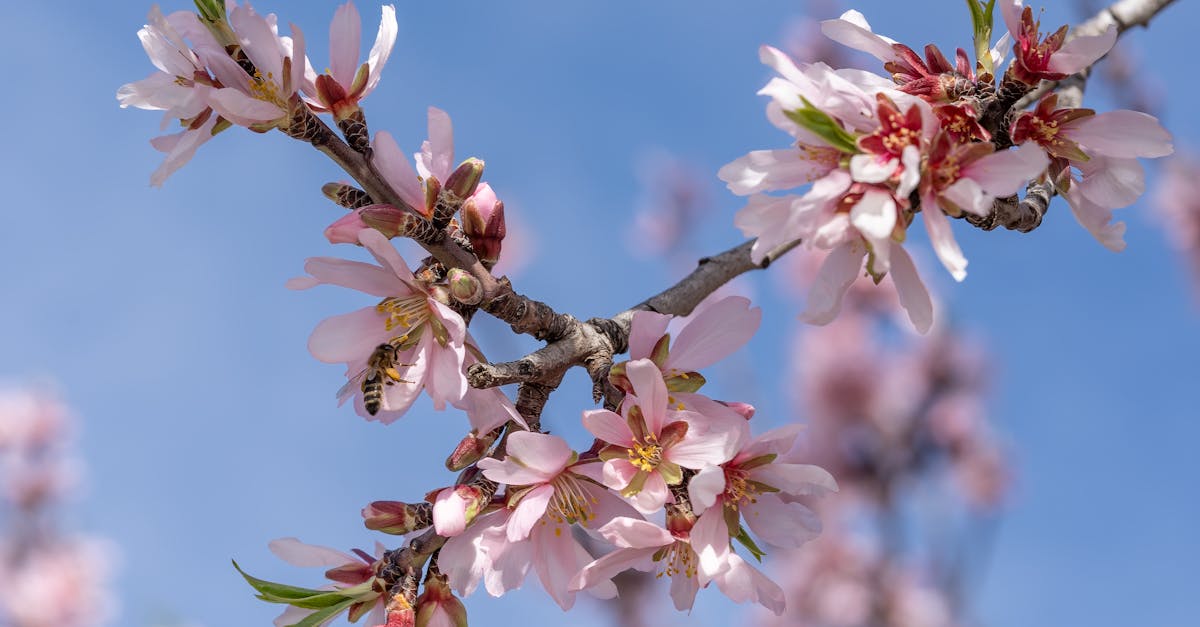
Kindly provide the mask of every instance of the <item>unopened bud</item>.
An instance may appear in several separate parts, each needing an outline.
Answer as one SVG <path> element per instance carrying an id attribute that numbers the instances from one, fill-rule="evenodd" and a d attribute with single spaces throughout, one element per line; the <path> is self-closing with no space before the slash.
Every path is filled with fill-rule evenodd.
<path id="1" fill-rule="evenodd" d="M 503 202 L 497 199 L 495 194 L 488 184 L 482 183 L 471 197 L 466 200 L 461 211 L 463 232 L 467 235 L 478 258 L 486 264 L 494 264 L 499 260 L 502 242 L 506 234 Z"/>
<path id="2" fill-rule="evenodd" d="M 394 535 L 403 535 L 430 525 L 432 521 L 428 504 L 411 504 L 394 501 L 374 501 L 362 509 L 364 524 L 368 529 Z"/>
<path id="3" fill-rule="evenodd" d="M 427 219 L 431 218 L 433 214 L 433 209 L 437 204 L 437 200 L 441 194 L 442 186 L 441 182 L 434 175 L 430 175 L 425 179 L 424 192 L 425 198 L 424 200 L 425 206 L 415 208 Z"/>
<path id="4" fill-rule="evenodd" d="M 456 472 L 464 469 L 478 461 L 483 457 L 495 441 L 497 432 L 493 431 L 487 434 L 480 435 L 473 431 L 463 438 L 445 462 L 447 469 Z"/>
<path id="5" fill-rule="evenodd" d="M 468 272 L 459 268 L 452 268 L 448 274 L 447 279 L 450 295 L 457 301 L 466 305 L 477 305 L 482 301 L 483 289 L 479 281 Z"/>
<path id="6" fill-rule="evenodd" d="M 434 528 L 438 535 L 450 537 L 460 534 L 488 504 L 490 500 L 490 494 L 485 494 L 480 488 L 470 485 L 459 484 L 436 492 L 433 499 L 433 516 Z"/>
<path id="7" fill-rule="evenodd" d="M 403 234 L 407 227 L 408 218 L 411 214 L 399 208 L 386 204 L 376 204 L 364 207 L 358 211 L 364 224 L 379 231 L 389 238 Z"/>
<path id="8" fill-rule="evenodd" d="M 426 627 L 430 625 L 453 625 L 457 627 L 464 627 L 468 626 L 466 610 L 463 604 L 453 593 L 448 585 L 447 578 L 439 573 L 431 573 L 424 583 L 424 590 L 417 600 L 416 627 Z"/>
<path id="9" fill-rule="evenodd" d="M 332 201 L 347 209 L 357 209 L 369 205 L 374 204 L 370 196 L 363 191 L 351 185 L 337 182 L 331 182 L 322 186 L 322 193 Z"/>
<path id="10" fill-rule="evenodd" d="M 473 157 L 465 160 L 450 174 L 444 186 L 444 190 L 455 197 L 461 202 L 475 193 L 482 177 L 485 163 L 481 160 Z"/>

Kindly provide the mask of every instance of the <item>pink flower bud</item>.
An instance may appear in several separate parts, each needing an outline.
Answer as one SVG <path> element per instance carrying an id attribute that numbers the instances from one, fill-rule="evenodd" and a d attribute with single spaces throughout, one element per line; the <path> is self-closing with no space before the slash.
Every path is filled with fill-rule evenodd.
<path id="1" fill-rule="evenodd" d="M 366 528 L 394 535 L 403 535 L 427 525 L 427 521 L 418 521 L 417 510 L 413 505 L 401 502 L 391 501 L 374 501 L 362 509 L 362 514 Z"/>
<path id="2" fill-rule="evenodd" d="M 494 432 L 482 435 L 472 432 L 462 439 L 450 456 L 446 459 L 446 466 L 449 470 L 457 472 L 473 464 L 483 457 L 495 440 Z"/>
<path id="3" fill-rule="evenodd" d="M 458 199 L 465 199 L 475 194 L 480 182 L 484 168 L 484 161 L 472 157 L 462 162 L 455 171 L 451 173 L 444 185 L 444 190 Z"/>
<path id="4" fill-rule="evenodd" d="M 385 204 L 377 204 L 364 207 L 358 211 L 364 224 L 379 231 L 389 238 L 395 237 L 404 231 L 408 213 L 394 206 Z"/>
<path id="5" fill-rule="evenodd" d="M 500 259 L 501 245 L 506 233 L 503 202 L 499 200 L 488 184 L 482 183 L 471 197 L 466 200 L 461 211 L 463 230 L 470 240 L 476 254 L 482 262 L 493 264 Z"/>
<path id="6" fill-rule="evenodd" d="M 482 299 L 482 285 L 470 273 L 458 268 L 452 268 L 448 274 L 448 284 L 450 295 L 457 301 L 466 305 L 478 305 Z"/>

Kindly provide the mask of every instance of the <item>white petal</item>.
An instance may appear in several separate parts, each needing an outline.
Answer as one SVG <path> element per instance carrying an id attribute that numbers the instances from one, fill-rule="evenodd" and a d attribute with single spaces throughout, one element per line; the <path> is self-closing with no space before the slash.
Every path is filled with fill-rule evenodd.
<path id="1" fill-rule="evenodd" d="M 839 19 L 821 21 L 821 30 L 824 35 L 832 40 L 851 48 L 865 52 L 884 62 L 894 61 L 898 56 L 892 47 L 895 41 L 889 38 L 878 35 L 872 32 L 868 23 L 860 12 L 852 10 L 845 12 Z"/>
<path id="2" fill-rule="evenodd" d="M 810 324 L 823 325 L 832 321 L 839 313 L 842 299 L 852 283 L 858 278 L 867 251 L 859 242 L 848 242 L 830 252 L 823 262 L 808 294 L 805 311 L 799 316 L 801 320 Z"/>
<path id="3" fill-rule="evenodd" d="M 892 244 L 892 259 L 891 276 L 902 306 L 906 311 L 910 320 L 918 332 L 922 334 L 927 333 L 933 322 L 933 311 L 932 302 L 929 294 L 918 274 L 916 268 L 908 254 L 899 244 Z"/>

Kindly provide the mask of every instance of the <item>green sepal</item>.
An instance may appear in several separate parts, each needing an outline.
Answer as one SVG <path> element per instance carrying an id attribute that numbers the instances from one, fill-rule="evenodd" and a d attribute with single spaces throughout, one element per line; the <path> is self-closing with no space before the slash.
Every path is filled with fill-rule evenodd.
<path id="1" fill-rule="evenodd" d="M 667 485 L 679 485 L 683 480 L 683 475 L 682 468 L 678 465 L 674 463 L 666 461 L 661 461 L 656 468 L 656 469 Z"/>
<path id="2" fill-rule="evenodd" d="M 671 336 L 667 333 L 660 337 L 652 349 L 650 355 L 650 359 L 661 369 L 669 355 L 670 342 Z"/>
<path id="3" fill-rule="evenodd" d="M 227 13 L 224 0 L 195 0 L 195 4 L 201 18 L 209 22 L 214 22 L 223 21 Z"/>
<path id="4" fill-rule="evenodd" d="M 802 98 L 805 108 L 785 111 L 785 115 L 795 123 L 824 139 L 831 147 L 848 154 L 856 154 L 860 152 L 854 136 L 847 131 L 830 115 L 816 108 L 807 100 Z"/>
<path id="5" fill-rule="evenodd" d="M 968 8 L 971 14 L 976 59 L 977 63 L 985 72 L 994 73 L 994 68 L 991 56 L 991 38 L 993 26 L 993 11 L 995 0 L 988 0 L 985 5 L 981 0 L 967 0 Z"/>
<path id="6" fill-rule="evenodd" d="M 738 533 L 733 537 L 747 549 L 756 560 L 761 563 L 763 556 L 767 553 L 759 548 L 743 526 L 738 526 Z"/>
<path id="7" fill-rule="evenodd" d="M 696 372 L 688 372 L 673 376 L 665 381 L 668 392 L 679 392 L 692 393 L 698 391 L 706 383 L 706 379 L 700 374 Z"/>

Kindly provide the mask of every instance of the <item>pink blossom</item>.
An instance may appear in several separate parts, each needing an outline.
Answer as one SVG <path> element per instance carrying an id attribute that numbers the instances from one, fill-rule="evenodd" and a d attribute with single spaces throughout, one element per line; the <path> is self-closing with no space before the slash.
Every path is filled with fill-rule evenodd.
<path id="1" fill-rule="evenodd" d="M 822 527 L 817 516 L 800 498 L 821 495 L 838 490 L 836 482 L 826 470 L 814 465 L 791 463 L 787 457 L 802 426 L 790 425 L 766 433 L 745 444 L 733 459 L 719 466 L 709 466 L 696 473 L 689 483 L 688 490 L 693 512 L 700 516 L 696 528 L 707 528 L 710 523 L 714 532 L 704 537 L 694 533 L 692 543 L 699 555 L 700 570 L 711 577 L 723 566 L 729 547 L 731 532 L 736 532 L 739 516 L 758 537 L 773 546 L 795 548 L 816 536 Z"/>
<path id="2" fill-rule="evenodd" d="M 433 296 L 427 287 L 414 277 L 401 256 L 384 236 L 372 229 L 365 229 L 359 233 L 359 241 L 376 258 L 378 265 L 333 258 L 309 258 L 305 267 L 311 276 L 293 279 L 287 283 L 290 289 L 306 289 L 325 283 L 349 287 L 383 299 L 379 304 L 325 320 L 317 326 L 309 340 L 309 349 L 316 358 L 327 363 L 346 363 L 349 382 L 338 392 L 339 402 L 354 396 L 356 409 L 364 417 L 390 423 L 405 413 L 423 388 L 440 411 L 448 403 L 462 402 L 468 388 L 464 373 L 466 327 L 460 316 Z M 366 407 L 364 382 L 373 378 L 384 381 L 378 407 Z"/>
<path id="3" fill-rule="evenodd" d="M 967 262 L 955 241 L 946 214 L 957 217 L 965 213 L 987 216 L 996 198 L 1013 194 L 1031 179 L 1040 175 L 1049 164 L 1049 159 L 1033 143 L 1026 143 L 1011 151 L 993 152 L 991 142 L 961 143 L 953 141 L 947 133 L 941 133 L 936 138 L 928 156 L 920 189 L 922 214 L 935 253 L 957 281 L 965 279 Z"/>
<path id="4" fill-rule="evenodd" d="M 137 33 L 150 60 L 158 70 L 145 79 L 124 85 L 116 93 L 122 109 L 131 106 L 143 109 L 164 111 L 162 129 L 174 120 L 188 120 L 199 116 L 208 106 L 207 98 L 211 90 L 211 79 L 204 65 L 185 41 L 179 30 L 204 39 L 196 43 L 201 46 L 217 47 L 215 40 L 199 23 L 195 13 L 184 11 L 175 12 L 168 17 L 163 15 L 157 6 L 153 6 L 147 17 L 148 23 Z"/>
<path id="5" fill-rule="evenodd" d="M 509 485 L 507 500 L 511 513 L 504 526 L 506 543 L 489 552 L 495 583 L 488 588 L 494 594 L 519 586 L 531 566 L 536 571 L 543 587 L 565 611 L 573 606 L 575 593 L 567 588 L 570 578 L 594 558 L 570 531 L 574 524 L 593 530 L 619 516 L 637 516 L 635 511 L 598 483 L 600 464 L 593 462 L 578 463 L 578 457 L 564 440 L 555 436 L 529 432 L 512 432 L 507 441 L 507 457 L 502 461 L 487 457 L 478 465 L 488 479 Z M 588 591 L 601 598 L 611 598 L 617 591 L 610 584 Z"/>
<path id="6" fill-rule="evenodd" d="M 729 296 L 721 299 L 701 304 L 685 321 L 673 343 L 666 330 L 673 317 L 649 311 L 638 311 L 633 314 L 630 324 L 629 353 L 631 359 L 652 359 L 661 371 L 670 389 L 675 379 L 684 380 L 734 353 L 748 342 L 760 326 L 762 314 L 761 309 L 750 306 L 749 299 L 739 296 Z"/>
<path id="7" fill-rule="evenodd" d="M 160 186 L 173 173 L 189 161 L 199 147 L 220 130 L 217 125 L 221 118 L 214 114 L 209 102 L 215 82 L 199 58 L 184 40 L 185 36 L 195 41 L 198 47 L 215 50 L 220 48 L 213 37 L 199 22 L 193 12 L 180 11 L 165 17 L 155 5 L 147 17 L 148 23 L 138 33 L 148 57 L 158 70 L 144 80 L 124 85 L 116 92 L 121 108 L 132 106 L 144 109 L 164 111 L 161 128 L 165 129 L 171 121 L 179 121 L 184 127 L 184 131 L 155 138 L 151 142 L 155 149 L 167 153 L 163 163 L 151 176 L 151 185 Z"/>
<path id="8" fill-rule="evenodd" d="M 1077 221 L 1111 251 L 1124 249 L 1124 222 L 1111 223 L 1112 209 L 1130 205 L 1145 191 L 1144 171 L 1136 159 L 1162 157 L 1174 152 L 1170 135 L 1153 116 L 1134 111 L 1120 110 L 1096 114 L 1091 109 L 1057 108 L 1057 94 L 1051 94 L 1040 101 L 1034 110 L 1020 114 L 1013 124 L 1011 133 L 1014 141 L 1036 143 L 1054 160 L 1053 171 L 1062 173 L 1055 181 L 1059 191 L 1067 201 Z M 1079 170 L 1078 178 L 1071 168 Z"/>
<path id="9" fill-rule="evenodd" d="M 670 531 L 647 521 L 631 518 L 617 518 L 600 528 L 600 534 L 618 549 L 586 565 L 571 581 L 570 588 L 574 590 L 586 589 L 602 584 L 621 572 L 630 568 L 669 577 L 671 581 L 671 596 L 677 610 L 690 610 L 699 589 L 713 582 L 732 600 L 739 603 L 756 602 L 778 615 L 783 612 L 785 605 L 783 591 L 772 581 L 731 551 L 726 553 L 716 575 L 708 576 L 698 568 L 699 557 L 689 539 L 703 531 L 685 521 L 669 521 Z"/>
<path id="10" fill-rule="evenodd" d="M 352 1 L 337 8 L 330 26 L 330 68 L 327 73 L 317 76 L 311 81 L 306 81 L 305 90 L 308 95 L 315 97 L 316 101 L 311 103 L 317 111 L 331 111 L 339 119 L 345 119 L 358 111 L 358 103 L 372 92 L 380 80 L 382 70 L 394 46 L 398 30 L 394 5 L 384 5 L 377 35 L 367 61 L 359 65 L 361 34 L 361 18 Z"/>
<path id="11" fill-rule="evenodd" d="M 428 138 L 422 145 L 421 151 L 415 154 L 416 168 L 412 165 L 389 133 L 382 131 L 376 134 L 373 144 L 373 161 L 382 176 L 406 204 L 427 217 L 431 215 L 436 196 L 431 198 L 427 193 L 430 174 L 443 184 L 448 178 L 453 164 L 454 154 L 453 131 L 450 117 L 443 111 L 434 107 L 428 107 Z"/>
<path id="12" fill-rule="evenodd" d="M 1115 26 L 1111 26 L 1098 36 L 1076 36 L 1067 40 L 1068 27 L 1064 26 L 1040 40 L 1040 21 L 1034 21 L 1032 9 L 1023 5 L 1023 0 L 1000 0 L 999 6 L 1003 19 L 1014 42 L 1014 57 L 1010 70 L 1019 80 L 1034 86 L 1040 80 L 1058 80 L 1087 68 L 1106 54 L 1116 42 L 1117 34 Z"/>
<path id="13" fill-rule="evenodd" d="M 287 123 L 294 105 L 293 98 L 305 82 L 305 70 L 307 65 L 303 35 L 299 28 L 292 24 L 292 38 L 278 36 L 274 15 L 260 16 L 249 4 L 232 7 L 229 21 L 254 69 L 253 75 L 231 58 L 223 48 L 201 48 L 196 51 L 223 86 L 210 95 L 210 104 L 224 118 L 236 124 L 258 130 L 267 130 Z"/>
<path id="14" fill-rule="evenodd" d="M 601 458 L 606 460 L 603 469 L 603 483 L 631 499 L 634 506 L 643 513 L 655 512 L 671 499 L 668 487 L 682 482 L 682 468 L 699 469 L 707 465 L 720 464 L 731 458 L 738 444 L 738 434 L 727 421 L 713 419 L 692 411 L 676 411 L 667 408 L 668 397 L 661 371 L 648 359 L 630 361 L 626 366 L 626 374 L 633 390 L 622 403 L 622 415 L 606 410 L 590 410 L 583 413 L 584 426 L 599 439 L 609 443 L 601 452 Z"/>

